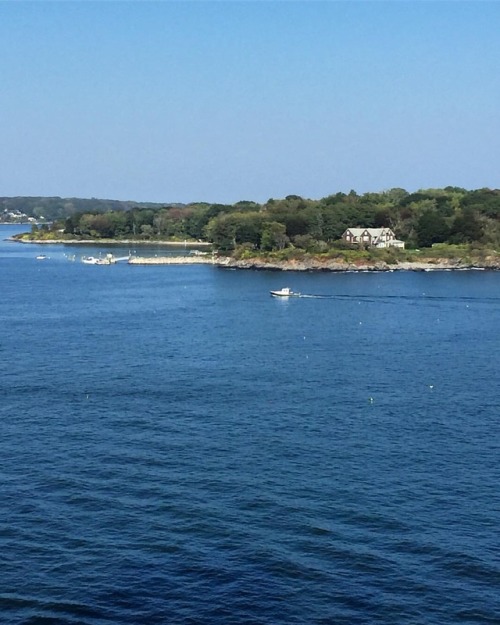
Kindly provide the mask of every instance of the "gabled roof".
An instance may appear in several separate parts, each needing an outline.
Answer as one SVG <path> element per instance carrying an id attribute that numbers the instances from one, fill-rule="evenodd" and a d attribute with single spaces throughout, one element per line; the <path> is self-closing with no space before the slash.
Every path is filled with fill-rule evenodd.
<path id="1" fill-rule="evenodd" d="M 383 226 L 383 228 L 348 228 L 347 230 L 355 236 L 361 236 L 364 232 L 368 232 L 374 239 L 382 235 L 386 231 L 391 229 Z"/>
<path id="2" fill-rule="evenodd" d="M 368 230 L 367 228 L 349 228 L 345 231 L 348 231 L 357 237 L 362 235 L 365 231 L 369 231 Z"/>

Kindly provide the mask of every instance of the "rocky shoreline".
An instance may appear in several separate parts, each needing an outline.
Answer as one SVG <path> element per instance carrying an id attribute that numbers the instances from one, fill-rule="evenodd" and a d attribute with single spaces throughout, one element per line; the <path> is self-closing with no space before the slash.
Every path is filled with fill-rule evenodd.
<path id="1" fill-rule="evenodd" d="M 129 264 L 142 265 L 209 264 L 219 268 L 228 269 L 253 270 L 331 272 L 371 272 L 416 271 L 441 271 L 490 270 L 500 270 L 500 258 L 488 259 L 481 263 L 454 259 L 429 259 L 417 262 L 402 261 L 394 264 L 389 264 L 384 262 L 362 263 L 352 263 L 335 260 L 313 259 L 301 260 L 271 261 L 263 259 L 257 259 L 237 260 L 230 257 L 218 257 L 194 256 L 172 257 L 134 257 L 129 260 Z"/>
<path id="2" fill-rule="evenodd" d="M 416 271 L 451 271 L 480 270 L 500 270 L 500 255 L 490 255 L 475 259 L 424 257 L 417 261 L 396 261 L 390 264 L 384 261 L 377 261 L 365 262 L 361 261 L 351 262 L 339 259 L 331 259 L 319 257 L 308 257 L 301 259 L 273 260 L 262 258 L 240 259 L 224 256 L 204 255 L 142 257 L 136 256 L 129 259 L 129 264 L 140 265 L 152 265 L 207 264 L 226 269 L 314 272 L 371 272 Z M 91 245 L 125 245 L 142 246 L 149 245 L 186 247 L 190 248 L 211 247 L 211 243 L 188 241 L 183 242 L 161 241 L 154 242 L 127 240 L 96 240 L 30 240 L 14 238 L 9 238 L 14 242 L 42 244 Z"/>
<path id="3" fill-rule="evenodd" d="M 426 271 L 439 271 L 490 270 L 500 270 L 500 258 L 487 258 L 483 261 L 467 261 L 459 259 L 428 259 L 420 261 L 403 261 L 390 264 L 383 262 L 361 263 L 363 262 L 353 263 L 336 260 L 311 259 L 303 260 L 271 261 L 260 259 L 237 260 L 230 258 L 217 258 L 214 263 L 221 268 L 264 270 L 288 271 L 359 272 Z"/>

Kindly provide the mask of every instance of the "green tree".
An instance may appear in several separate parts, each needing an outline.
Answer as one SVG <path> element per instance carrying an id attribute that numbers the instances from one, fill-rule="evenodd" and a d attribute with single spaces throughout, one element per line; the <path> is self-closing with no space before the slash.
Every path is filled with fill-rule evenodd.
<path id="1" fill-rule="evenodd" d="M 318 242 L 315 238 L 308 234 L 303 235 L 296 235 L 292 240 L 294 245 L 299 248 L 303 249 L 309 252 L 314 252 L 318 246 Z"/>
<path id="2" fill-rule="evenodd" d="M 140 228 L 141 232 L 141 236 L 144 238 L 149 239 L 154 235 L 154 228 L 152 225 L 148 224 L 142 224 Z"/>
<path id="3" fill-rule="evenodd" d="M 235 240 L 237 244 L 250 243 L 257 248 L 260 244 L 264 218 L 262 214 L 254 211 L 255 212 L 236 213 L 232 216 L 235 227 Z"/>
<path id="4" fill-rule="evenodd" d="M 228 251 L 233 250 L 236 244 L 236 225 L 230 215 L 222 215 L 224 216 L 214 218 L 210 220 L 205 229 L 205 236 L 210 241 L 221 251 Z"/>
<path id="5" fill-rule="evenodd" d="M 464 208 L 461 212 L 456 215 L 451 226 L 449 240 L 453 243 L 463 243 L 475 241 L 479 241 L 483 235 L 483 227 L 472 208 Z"/>
<path id="6" fill-rule="evenodd" d="M 500 190 L 493 190 L 485 188 L 472 191 L 463 197 L 462 204 L 464 208 L 471 208 L 481 215 L 494 219 L 500 219 Z"/>
<path id="7" fill-rule="evenodd" d="M 284 224 L 277 222 L 269 222 L 265 224 L 262 232 L 261 243 L 261 249 L 268 251 L 283 249 L 289 241 L 289 239 L 286 234 L 286 228 Z"/>
<path id="8" fill-rule="evenodd" d="M 416 230 L 418 246 L 423 247 L 430 247 L 435 243 L 440 243 L 446 241 L 449 235 L 449 228 L 444 218 L 434 210 L 425 210 L 418 220 Z"/>

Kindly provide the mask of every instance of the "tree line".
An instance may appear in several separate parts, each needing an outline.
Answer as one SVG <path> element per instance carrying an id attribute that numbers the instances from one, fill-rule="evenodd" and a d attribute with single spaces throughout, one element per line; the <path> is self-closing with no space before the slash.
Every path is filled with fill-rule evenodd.
<path id="1" fill-rule="evenodd" d="M 16 197 L 0 197 L 0 213 L 4 211 L 17 211 L 41 221 L 47 222 L 64 219 L 71 214 L 87 212 L 125 211 L 135 208 L 161 208 L 164 204 L 89 198 L 63 198 L 56 196 L 45 197 L 31 196 L 18 196 Z"/>
<path id="2" fill-rule="evenodd" d="M 477 243 L 500 249 L 500 190 L 490 189 L 467 190 L 457 187 L 448 187 L 441 189 L 429 189 L 411 193 L 399 187 L 377 193 L 337 193 L 318 200 L 307 199 L 292 194 L 282 199 L 269 199 L 264 205 L 245 200 L 231 205 L 203 203 L 156 206 L 132 206 L 125 210 L 85 210 L 68 215 L 65 220 L 56 220 L 52 225 L 52 230 L 64 230 L 64 235 L 73 238 L 163 240 L 207 240 L 222 251 L 230 251 L 236 248 L 269 251 L 293 247 L 316 253 L 344 245 L 340 238 L 347 227 L 390 227 L 399 239 L 404 240 L 408 248 L 429 247 L 436 243 Z"/>

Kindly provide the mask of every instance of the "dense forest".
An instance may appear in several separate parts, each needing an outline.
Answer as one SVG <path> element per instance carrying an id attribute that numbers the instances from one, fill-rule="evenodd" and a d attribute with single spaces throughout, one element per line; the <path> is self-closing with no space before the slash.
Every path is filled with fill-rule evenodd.
<path id="1" fill-rule="evenodd" d="M 296 195 L 290 195 L 283 199 L 270 199 L 263 204 L 242 200 L 233 205 L 198 203 L 182 205 L 132 205 L 102 210 L 102 205 L 92 205 L 93 200 L 82 210 L 70 210 L 64 219 L 57 219 L 49 226 L 42 226 L 46 236 L 73 238 L 163 240 L 202 240 L 212 242 L 220 251 L 231 251 L 236 249 L 270 251 L 293 247 L 312 253 L 320 253 L 345 244 L 339 239 L 347 227 L 390 227 L 408 248 L 430 247 L 437 243 L 463 244 L 474 243 L 500 250 L 500 191 L 485 188 L 471 191 L 456 187 L 447 187 L 442 189 L 429 189 L 411 193 L 399 188 L 376 193 L 337 193 L 318 200 L 306 199 Z M 33 237 L 38 233 L 35 226 Z"/>

